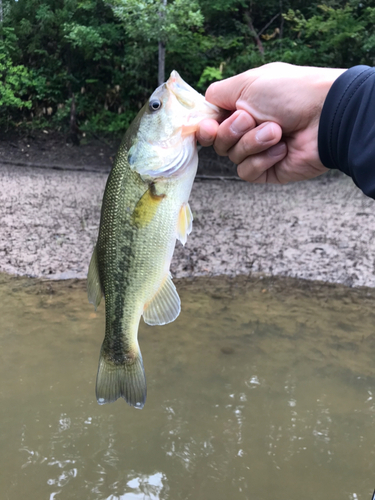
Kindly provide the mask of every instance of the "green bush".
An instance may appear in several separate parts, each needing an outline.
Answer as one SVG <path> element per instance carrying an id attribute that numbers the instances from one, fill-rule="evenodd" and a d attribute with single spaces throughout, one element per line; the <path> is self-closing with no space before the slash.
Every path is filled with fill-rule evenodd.
<path id="1" fill-rule="evenodd" d="M 158 63 L 158 42 L 162 41 L 166 47 L 166 75 L 175 68 L 186 81 L 202 92 L 212 81 L 228 77 L 264 63 L 279 60 L 297 64 L 348 67 L 357 64 L 375 65 L 375 0 L 359 1 L 328 0 L 324 2 L 303 2 L 299 0 L 214 0 L 168 0 L 166 5 L 157 0 L 3 0 L 3 22 L 0 26 L 0 120 L 9 124 L 23 122 L 33 126 L 69 128 L 71 98 L 75 99 L 77 124 L 81 130 L 105 133 L 121 134 L 157 85 Z"/>

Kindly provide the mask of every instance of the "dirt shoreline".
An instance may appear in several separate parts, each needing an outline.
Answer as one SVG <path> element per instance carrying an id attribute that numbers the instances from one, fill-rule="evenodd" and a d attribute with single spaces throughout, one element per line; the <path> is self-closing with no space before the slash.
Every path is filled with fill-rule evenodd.
<path id="1" fill-rule="evenodd" d="M 194 185 L 190 202 L 194 217 L 193 231 L 184 249 L 178 241 L 171 268 L 173 275 L 179 278 L 196 276 L 235 275 L 248 275 L 286 276 L 340 283 L 350 286 L 375 286 L 375 214 L 372 200 L 364 196 L 348 177 L 330 175 L 315 180 L 281 186 L 254 185 L 242 182 L 224 181 L 197 181 Z M 18 167 L 0 164 L 0 272 L 53 279 L 85 278 L 90 257 L 97 234 L 102 196 L 107 176 L 107 172 L 68 171 L 45 168 Z"/>

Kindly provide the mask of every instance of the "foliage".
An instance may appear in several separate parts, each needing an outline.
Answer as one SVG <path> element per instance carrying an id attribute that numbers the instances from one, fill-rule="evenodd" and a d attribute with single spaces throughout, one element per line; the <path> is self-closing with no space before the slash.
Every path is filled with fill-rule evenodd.
<path id="1" fill-rule="evenodd" d="M 116 15 L 125 23 L 126 32 L 131 39 L 152 42 L 157 42 L 160 40 L 167 43 L 175 37 L 182 36 L 187 29 L 202 27 L 203 22 L 203 18 L 196 0 L 176 0 L 165 5 L 159 0 L 115 0 L 113 4 Z"/>
<path id="2" fill-rule="evenodd" d="M 204 69 L 199 81 L 197 85 L 198 88 L 205 87 L 211 82 L 223 79 L 222 71 L 223 69 L 223 65 L 222 65 L 218 68 L 208 66 Z"/>
<path id="3" fill-rule="evenodd" d="M 347 4 L 342 8 L 337 9 L 324 5 L 318 5 L 318 13 L 307 19 L 301 12 L 291 10 L 283 16 L 291 24 L 291 29 L 297 33 L 296 50 L 284 54 L 285 59 L 301 64 L 307 64 L 321 66 L 330 66 L 347 67 L 360 63 L 372 63 L 374 56 L 374 25 L 373 21 L 375 9 L 368 6 L 358 17 L 358 6 Z"/>
<path id="4" fill-rule="evenodd" d="M 21 64 L 14 64 L 12 59 L 11 54 L 16 44 L 16 39 L 13 28 L 9 27 L 2 30 L 0 42 L 0 119 L 8 121 L 10 114 L 18 110 L 29 109 L 33 106 L 30 97 L 34 92 L 38 96 L 38 90 L 45 82 L 43 77 L 39 77 L 33 73 L 34 72 Z"/>
<path id="5" fill-rule="evenodd" d="M 30 81 L 30 75 L 28 69 L 22 65 L 13 65 L 12 60 L 7 49 L 6 44 L 2 41 L 0 44 L 0 103 L 2 109 L 15 107 L 18 108 L 31 107 L 31 102 L 29 101 L 22 100 L 22 96 L 26 94 Z"/>
<path id="6" fill-rule="evenodd" d="M 166 70 L 176 69 L 191 84 L 203 92 L 211 82 L 268 62 L 280 60 L 296 64 L 349 67 L 358 64 L 375 65 L 375 0 L 333 0 L 305 2 L 301 0 L 173 0 L 163 1 L 151 0 L 2 0 L 4 22 L 0 26 L 0 121 L 30 123 L 34 126 L 68 127 L 73 96 L 76 106 L 76 116 L 79 129 L 101 132 L 122 133 L 157 84 L 158 42 L 162 41 L 166 47 Z"/>

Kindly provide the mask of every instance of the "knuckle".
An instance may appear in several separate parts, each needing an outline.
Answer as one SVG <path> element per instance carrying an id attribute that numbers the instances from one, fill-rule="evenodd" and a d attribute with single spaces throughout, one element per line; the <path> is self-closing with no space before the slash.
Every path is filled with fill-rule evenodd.
<path id="1" fill-rule="evenodd" d="M 211 83 L 207 89 L 205 94 L 205 98 L 210 101 L 212 100 L 215 94 L 216 89 L 215 89 L 217 82 L 213 82 L 215 83 Z"/>
<path id="2" fill-rule="evenodd" d="M 215 152 L 220 156 L 228 156 L 228 153 L 226 149 L 219 143 L 219 144 L 215 141 L 213 145 Z"/>
<path id="3" fill-rule="evenodd" d="M 244 161 L 247 157 L 251 158 L 253 153 L 245 141 L 244 141 L 242 137 L 238 142 L 233 145 L 233 147 L 228 150 L 228 156 L 230 160 L 234 163 L 238 164 Z"/>
<path id="4" fill-rule="evenodd" d="M 238 167 L 242 172 L 246 171 L 246 178 L 256 179 L 265 171 L 272 166 L 272 162 L 263 154 L 257 154 L 247 158 L 238 165 Z"/>
<path id="5" fill-rule="evenodd" d="M 228 155 L 228 157 L 233 163 L 238 165 L 239 164 L 244 160 L 244 156 L 239 152 L 235 149 L 233 149 L 229 150 Z"/>
<path id="6" fill-rule="evenodd" d="M 237 166 L 237 173 L 240 178 L 244 180 L 249 180 L 249 176 L 247 170 L 247 168 L 246 170 L 243 164 Z"/>
<path id="7" fill-rule="evenodd" d="M 264 155 L 254 155 L 254 156 L 252 159 L 252 169 L 257 172 L 262 171 L 268 168 L 268 165 L 263 156 Z"/>

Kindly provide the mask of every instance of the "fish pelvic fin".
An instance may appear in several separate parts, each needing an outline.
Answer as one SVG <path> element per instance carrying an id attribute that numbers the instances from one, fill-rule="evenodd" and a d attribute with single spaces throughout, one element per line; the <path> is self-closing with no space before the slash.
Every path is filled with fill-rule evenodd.
<path id="1" fill-rule="evenodd" d="M 188 203 L 181 206 L 181 208 L 179 213 L 177 231 L 177 237 L 184 246 L 187 240 L 187 236 L 191 233 L 192 229 L 193 216 L 190 207 Z"/>
<path id="2" fill-rule="evenodd" d="M 120 362 L 112 360 L 105 353 L 102 345 L 99 362 L 96 384 L 96 396 L 98 404 L 103 404 L 116 401 L 119 397 L 123 397 L 128 404 L 138 409 L 142 409 L 146 401 L 147 389 L 142 357 L 139 349 L 130 355 L 124 356 Z"/>

